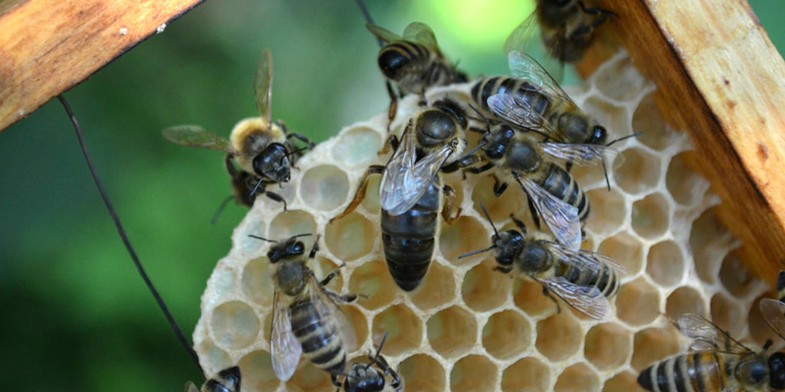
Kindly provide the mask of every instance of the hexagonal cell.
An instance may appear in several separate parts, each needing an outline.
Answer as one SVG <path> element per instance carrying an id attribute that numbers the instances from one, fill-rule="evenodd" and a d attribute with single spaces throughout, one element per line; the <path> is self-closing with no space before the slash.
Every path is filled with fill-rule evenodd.
<path id="1" fill-rule="evenodd" d="M 630 392 L 645 392 L 644 389 L 637 384 L 637 376 L 628 371 L 625 371 L 617 374 L 613 377 L 607 380 L 604 385 L 602 391 L 605 392 L 617 392 L 621 391 Z"/>
<path id="2" fill-rule="evenodd" d="M 605 323 L 593 326 L 587 334 L 585 340 L 584 355 L 587 360 L 600 370 L 613 370 L 623 366 L 626 362 L 628 357 L 631 353 L 632 340 L 630 331 L 617 325 L 610 323 Z"/>
<path id="3" fill-rule="evenodd" d="M 602 166 L 588 165 L 573 165 L 569 173 L 578 183 L 584 192 L 588 192 L 591 190 L 602 189 L 608 192 L 605 176 L 605 170 L 603 170 Z M 606 162 L 606 166 L 608 167 L 608 175 L 612 189 L 614 186 L 612 169 L 609 165 L 613 162 Z M 594 208 L 594 204 L 592 203 L 592 209 Z"/>
<path id="4" fill-rule="evenodd" d="M 775 342 L 780 342 L 781 340 L 771 329 L 761 313 L 759 307 L 759 305 L 761 298 L 757 298 L 750 308 L 748 321 L 749 329 L 749 335 L 757 345 L 762 346 L 768 340 Z"/>
<path id="5" fill-rule="evenodd" d="M 570 356 L 579 350 L 583 336 L 583 332 L 577 320 L 572 316 L 570 312 L 563 311 L 537 323 L 537 327 L 536 346 L 539 352 L 552 361 L 560 361 Z"/>
<path id="6" fill-rule="evenodd" d="M 470 355 L 459 360 L 452 368 L 450 375 L 450 390 L 454 392 L 488 390 L 492 389 L 498 384 L 498 370 L 494 364 L 488 359 L 479 355 Z"/>
<path id="7" fill-rule="evenodd" d="M 597 252 L 613 259 L 619 266 L 623 267 L 624 272 L 619 274 L 621 277 L 628 276 L 633 276 L 643 269 L 643 258 L 644 252 L 643 247 L 639 239 L 633 237 L 623 232 L 607 239 L 601 243 Z"/>
<path id="8" fill-rule="evenodd" d="M 671 287 L 681 282 L 684 278 L 686 263 L 684 254 L 680 246 L 675 241 L 667 240 L 656 244 L 649 249 L 647 260 L 647 273 L 657 284 L 663 287 Z"/>
<path id="9" fill-rule="evenodd" d="M 674 320 L 683 314 L 688 313 L 700 314 L 701 315 L 706 314 L 705 302 L 701 294 L 696 289 L 686 286 L 685 287 L 681 287 L 673 291 L 666 301 L 666 313 L 669 318 Z"/>
<path id="10" fill-rule="evenodd" d="M 216 344 L 225 349 L 232 350 L 244 348 L 254 343 L 258 335 L 260 325 L 260 321 L 252 308 L 243 302 L 237 301 L 231 301 L 219 305 L 213 309 L 212 316 L 210 320 L 210 328 Z"/>
<path id="11" fill-rule="evenodd" d="M 318 234 L 317 230 L 317 226 L 312 215 L 308 212 L 301 210 L 289 210 L 276 215 L 272 220 L 266 238 L 273 240 L 277 240 L 286 239 L 295 235 L 306 234 L 310 234 L 313 236 L 302 240 L 310 249 L 314 236 Z"/>
<path id="12" fill-rule="evenodd" d="M 622 286 L 616 299 L 617 315 L 619 319 L 633 326 L 642 326 L 650 323 L 659 316 L 661 312 L 660 307 L 660 294 L 658 289 L 652 286 L 643 279 L 639 278 Z"/>
<path id="13" fill-rule="evenodd" d="M 456 221 L 451 225 L 442 225 L 441 234 L 439 238 L 439 248 L 444 258 L 454 264 L 459 265 L 466 263 L 469 259 L 458 259 L 458 256 L 474 251 L 485 248 L 490 245 L 491 236 L 477 219 L 467 216 L 463 216 Z"/>
<path id="14" fill-rule="evenodd" d="M 396 356 L 419 347 L 421 343 L 423 335 L 423 323 L 415 313 L 405 305 L 399 304 L 390 307 L 375 316 L 372 323 L 372 336 L 381 336 L 388 332 L 389 335 L 384 347 L 385 355 Z"/>
<path id="15" fill-rule="evenodd" d="M 206 353 L 206 356 L 201 357 L 207 360 L 202 363 L 203 368 L 206 373 L 216 373 L 221 370 L 232 366 L 233 364 L 231 357 L 227 352 L 214 345 L 212 341 L 206 340 L 201 342 L 196 350 L 202 353 Z"/>
<path id="16" fill-rule="evenodd" d="M 413 303 L 419 308 L 423 310 L 429 310 L 438 307 L 455 299 L 457 294 L 454 273 L 451 268 L 446 267 L 433 260 L 428 272 L 419 287 L 413 291 L 410 297 Z"/>
<path id="17" fill-rule="evenodd" d="M 591 368 L 584 364 L 579 363 L 565 369 L 558 378 L 554 388 L 554 392 L 569 392 L 573 391 L 578 392 L 599 390 L 600 382 L 599 377 Z"/>
<path id="18" fill-rule="evenodd" d="M 250 299 L 255 304 L 265 308 L 271 307 L 274 291 L 270 284 L 272 277 L 272 271 L 269 260 L 265 257 L 254 259 L 249 261 L 245 266 L 242 273 L 241 280 L 242 290 L 246 297 Z"/>
<path id="19" fill-rule="evenodd" d="M 630 364 L 632 368 L 639 372 L 657 362 L 681 352 L 679 332 L 672 325 L 668 325 L 664 328 L 647 328 L 637 333 L 634 337 L 633 354 Z"/>
<path id="20" fill-rule="evenodd" d="M 318 253 L 311 263 L 311 268 L 314 273 L 316 278 L 321 281 L 323 279 L 328 275 L 336 271 L 340 271 L 338 273 L 325 287 L 331 291 L 338 293 L 343 292 L 344 282 L 344 277 L 347 273 L 346 269 L 342 269 L 342 267 L 329 259 L 320 256 L 323 253 Z M 340 259 L 337 263 L 341 263 Z"/>
<path id="21" fill-rule="evenodd" d="M 361 310 L 356 307 L 358 306 L 347 305 L 341 307 L 347 320 L 354 330 L 356 346 L 352 347 L 347 347 L 350 353 L 362 346 L 368 337 L 368 320 Z"/>
<path id="22" fill-rule="evenodd" d="M 481 263 L 470 270 L 464 275 L 461 291 L 463 299 L 467 306 L 477 311 L 485 311 L 499 308 L 502 304 L 506 303 L 510 296 L 513 284 L 513 278 L 511 274 L 504 274 L 492 269 L 498 265 L 495 261 L 490 259 L 486 259 Z"/>
<path id="23" fill-rule="evenodd" d="M 648 94 L 640 103 L 634 113 L 632 121 L 633 129 L 637 132 L 642 132 L 638 137 L 638 140 L 649 147 L 655 150 L 665 150 L 667 147 L 672 146 L 675 140 L 675 132 L 668 127 L 667 122 L 663 120 L 655 103 L 654 94 Z"/>
<path id="24" fill-rule="evenodd" d="M 720 260 L 725 257 L 728 249 L 734 241 L 712 210 L 710 209 L 703 213 L 693 224 L 690 234 L 689 244 L 692 252 L 696 271 L 701 280 L 709 284 L 713 284 L 718 278 L 721 265 Z"/>
<path id="25" fill-rule="evenodd" d="M 333 221 L 326 226 L 325 231 L 325 243 L 328 249 L 338 258 L 342 261 L 347 262 L 355 260 L 368 254 L 372 251 L 376 239 L 381 237 L 377 226 L 360 214 L 355 212 L 343 218 Z"/>
<path id="26" fill-rule="evenodd" d="M 616 163 L 612 164 L 616 169 L 614 174 L 615 182 L 626 192 L 632 194 L 640 194 L 654 189 L 657 185 L 659 181 L 661 172 L 661 166 L 660 159 L 656 156 L 639 148 L 629 148 L 618 155 L 617 159 L 624 159 L 620 166 Z"/>
<path id="27" fill-rule="evenodd" d="M 731 295 L 738 297 L 743 297 L 750 293 L 755 288 L 760 286 L 760 281 L 750 272 L 749 268 L 745 265 L 736 252 L 732 252 L 723 259 L 719 275 L 720 280 L 724 287 L 729 291 Z"/>
<path id="28" fill-rule="evenodd" d="M 300 184 L 299 191 L 301 199 L 309 206 L 317 210 L 324 211 L 329 211 L 336 208 L 345 202 L 349 192 L 349 181 L 346 173 L 342 170 L 332 165 L 319 165 L 310 169 L 304 174 Z"/>
<path id="29" fill-rule="evenodd" d="M 587 192 L 592 211 L 595 212 L 589 216 L 586 228 L 595 234 L 606 235 L 612 234 L 620 228 L 629 214 L 624 197 L 616 190 L 609 192 L 605 187 Z M 597 212 L 601 212 L 601 217 Z"/>
<path id="30" fill-rule="evenodd" d="M 326 391 L 335 389 L 330 378 L 330 374 L 318 368 L 309 362 L 303 359 L 298 368 L 287 383 L 287 391 L 295 387 L 305 391 L 311 391 L 322 390 Z"/>
<path id="31" fill-rule="evenodd" d="M 747 320 L 743 317 L 746 315 L 741 306 L 733 300 L 729 298 L 723 293 L 717 293 L 712 298 L 710 303 L 711 311 L 711 319 L 715 324 L 729 333 L 732 337 L 740 338 L 741 334 L 744 330 Z"/>
<path id="32" fill-rule="evenodd" d="M 369 262 L 364 263 L 352 272 L 349 283 L 349 291 L 361 295 L 358 299 L 358 303 L 367 309 L 377 309 L 390 304 L 400 292 L 400 290 L 392 279 L 388 271 L 385 261 L 381 260 L 374 260 Z"/>
<path id="33" fill-rule="evenodd" d="M 625 108 L 598 98 L 595 96 L 591 96 L 581 105 L 585 113 L 595 118 L 601 125 L 605 127 L 608 132 L 608 138 L 607 143 L 619 137 L 631 134 L 629 117 Z"/>
<path id="34" fill-rule="evenodd" d="M 476 342 L 477 332 L 477 324 L 473 314 L 460 307 L 453 306 L 437 313 L 428 319 L 427 324 L 427 338 L 432 348 L 443 357 L 448 359 L 457 357 L 463 354 L 472 348 Z"/>
<path id="35" fill-rule="evenodd" d="M 444 391 L 446 387 L 445 369 L 433 358 L 424 354 L 416 354 L 402 361 L 399 366 L 398 373 L 405 381 L 406 390 L 419 391 Z"/>
<path id="36" fill-rule="evenodd" d="M 680 204 L 687 206 L 691 206 L 701 201 L 709 187 L 708 181 L 693 170 L 689 162 L 692 152 L 684 152 L 673 157 L 669 164 L 666 176 L 666 185 L 669 192 L 675 201 Z"/>
<path id="37" fill-rule="evenodd" d="M 273 390 L 278 387 L 279 382 L 272 371 L 271 355 L 265 351 L 260 350 L 250 352 L 241 358 L 237 364 L 240 368 L 242 380 L 242 386 L 247 390 L 253 390 L 264 391 Z"/>
<path id="38" fill-rule="evenodd" d="M 371 128 L 360 126 L 338 134 L 338 140 L 333 144 L 332 153 L 333 159 L 345 167 L 364 167 L 374 162 L 377 158 L 377 152 L 382 148 L 383 142 L 381 135 L 375 130 Z"/>
<path id="39" fill-rule="evenodd" d="M 502 381 L 502 390 L 506 392 L 538 392 L 547 390 L 550 385 L 550 370 L 547 365 L 534 358 L 524 358 L 507 367 L 503 372 Z"/>
<path id="40" fill-rule="evenodd" d="M 531 316 L 537 316 L 555 312 L 555 305 L 548 297 L 543 294 L 543 289 L 541 285 L 531 280 L 528 277 L 523 276 L 514 279 L 513 294 L 513 300 L 516 306 L 521 309 L 527 314 Z"/>
<path id="41" fill-rule="evenodd" d="M 482 335 L 482 344 L 486 351 L 496 358 L 504 360 L 513 358 L 519 355 L 528 349 L 531 343 L 531 327 L 529 322 L 523 315 L 511 309 L 492 314 L 483 328 Z"/>
<path id="42" fill-rule="evenodd" d="M 600 66 L 592 77 L 590 83 L 595 86 L 606 96 L 620 102 L 627 102 L 635 98 L 645 87 L 649 82 L 639 74 L 627 56 L 616 56 Z"/>
<path id="43" fill-rule="evenodd" d="M 511 214 L 520 214 L 521 211 L 528 211 L 525 195 L 518 184 L 508 184 L 508 188 L 500 197 L 496 197 L 493 191 L 494 181 L 491 176 L 483 175 L 472 189 L 472 196 L 473 208 L 481 214 L 481 206 L 485 207 L 494 222 L 499 222 L 508 219 Z"/>
<path id="44" fill-rule="evenodd" d="M 670 225 L 670 207 L 667 199 L 658 193 L 653 193 L 638 201 L 633 204 L 631 221 L 633 230 L 639 235 L 646 239 L 657 239 L 663 236 L 667 231 Z"/>
<path id="45" fill-rule="evenodd" d="M 364 199 L 363 200 L 360 205 L 361 205 L 363 209 L 374 216 L 380 216 L 381 208 L 379 198 L 379 186 L 381 179 L 381 175 L 376 175 L 369 178 Z M 354 195 L 352 193 L 352 198 Z"/>

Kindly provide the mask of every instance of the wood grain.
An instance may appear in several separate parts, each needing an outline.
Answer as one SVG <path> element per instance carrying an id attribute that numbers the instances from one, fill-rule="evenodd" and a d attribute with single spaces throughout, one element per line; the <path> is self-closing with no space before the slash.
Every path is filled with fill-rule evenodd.
<path id="1" fill-rule="evenodd" d="M 593 5 L 613 11 L 618 16 L 602 27 L 601 39 L 606 45 L 595 45 L 578 68 L 584 74 L 590 73 L 620 45 L 626 49 L 636 67 L 657 85 L 655 100 L 665 119 L 676 128 L 685 130 L 689 133 L 696 148 L 693 163 L 712 183 L 723 202 L 716 212 L 724 223 L 743 242 L 742 257 L 758 276 L 768 282 L 773 282 L 785 256 L 785 121 L 779 108 L 785 101 L 785 64 L 745 0 L 697 0 L 688 2 L 646 0 L 624 1 L 596 0 Z"/>
<path id="2" fill-rule="evenodd" d="M 0 131 L 34 111 L 51 98 L 71 88 L 114 59 L 157 32 L 162 32 L 168 23 L 199 4 L 203 0 L 137 0 L 130 2 L 115 0 L 67 0 L 63 1 L 30 0 L 3 2 L 0 6 L 0 102 Z"/>

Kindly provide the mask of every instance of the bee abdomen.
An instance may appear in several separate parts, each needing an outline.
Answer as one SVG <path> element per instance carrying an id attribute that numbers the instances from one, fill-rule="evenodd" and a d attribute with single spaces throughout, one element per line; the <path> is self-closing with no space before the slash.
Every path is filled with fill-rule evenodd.
<path id="1" fill-rule="evenodd" d="M 580 268 L 572 265 L 565 265 L 560 275 L 569 281 L 569 282 L 578 286 L 589 287 L 596 287 L 602 295 L 608 298 L 612 297 L 618 292 L 620 284 L 617 273 L 610 266 L 603 264 L 596 264 L 594 268 L 585 266 Z"/>
<path id="2" fill-rule="evenodd" d="M 712 352 L 700 352 L 696 353 L 677 356 L 657 363 L 642 371 L 637 380 L 644 389 L 655 392 L 681 392 L 692 391 L 699 392 L 722 391 L 725 386 L 723 371 L 723 366 L 717 354 Z"/>
<path id="3" fill-rule="evenodd" d="M 312 301 L 300 300 L 292 304 L 289 309 L 293 333 L 302 347 L 303 355 L 307 358 L 317 367 L 331 372 L 344 370 L 346 363 L 346 355 L 337 326 L 330 318 L 322 318 Z"/>
<path id="4" fill-rule="evenodd" d="M 481 108 L 490 113 L 491 111 L 487 103 L 488 98 L 497 94 L 514 94 L 520 99 L 528 104 L 531 110 L 545 117 L 550 107 L 551 103 L 550 99 L 546 96 L 538 92 L 536 88 L 525 80 L 505 77 L 491 77 L 481 79 L 474 84 L 471 91 L 471 95 L 473 99 Z"/>
<path id="5" fill-rule="evenodd" d="M 570 174 L 560 167 L 552 163 L 545 178 L 540 185 L 555 197 L 568 204 L 577 208 L 579 218 L 582 224 L 586 222 L 590 209 L 589 201 L 577 182 Z"/>
<path id="6" fill-rule="evenodd" d="M 381 49 L 378 58 L 378 64 L 384 75 L 388 78 L 394 81 L 399 81 L 412 72 L 419 72 L 426 67 L 429 56 L 429 50 L 423 46 L 415 43 L 402 41 L 390 44 Z"/>

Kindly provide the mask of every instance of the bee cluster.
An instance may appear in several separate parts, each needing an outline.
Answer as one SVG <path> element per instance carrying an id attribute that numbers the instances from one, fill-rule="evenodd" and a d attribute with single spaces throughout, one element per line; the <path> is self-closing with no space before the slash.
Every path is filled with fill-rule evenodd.
<path id="1" fill-rule="evenodd" d="M 369 28 L 383 46 L 378 58 L 392 100 L 388 112 L 345 128 L 331 139 L 316 145 L 271 119 L 272 56 L 265 50 L 257 75 L 257 101 L 262 118 L 241 121 L 228 141 L 194 126 L 166 129 L 165 136 L 176 143 L 224 151 L 237 201 L 252 208 L 233 234 L 233 249 L 216 266 L 202 299 L 202 315 L 193 337 L 204 371 L 228 382 L 202 390 L 237 390 L 240 382 L 220 370 L 239 366 L 243 390 L 452 391 L 630 390 L 642 386 L 650 390 L 673 390 L 690 377 L 678 374 L 678 358 L 656 363 L 685 349 L 668 317 L 676 319 L 683 334 L 701 344 L 707 358 L 689 360 L 711 382 L 736 382 L 730 390 L 740 390 L 743 376 L 762 385 L 785 367 L 779 358 L 767 368 L 755 353 L 731 338 L 751 334 L 745 321 L 755 300 L 766 290 L 762 283 L 743 280 L 730 252 L 739 245 L 716 225 L 708 208 L 718 203 L 707 182 L 686 168 L 684 153 L 690 148 L 686 135 L 671 130 L 657 114 L 652 95 L 655 88 L 636 72 L 623 52 L 607 62 L 580 89 L 567 94 L 538 62 L 518 50 L 508 50 L 512 76 L 469 80 L 439 52 L 434 35 L 425 24 L 412 23 L 401 37 L 373 24 Z M 722 348 L 732 346 L 722 364 L 729 367 L 755 357 L 746 373 L 709 375 L 708 357 Z M 593 20 L 575 35 L 588 34 L 610 15 L 570 1 Z M 554 57 L 568 62 L 580 46 L 563 46 Z M 776 326 L 785 315 L 774 305 L 765 318 Z M 696 315 L 710 314 L 726 331 Z M 525 22 L 510 39 L 531 27 Z"/>

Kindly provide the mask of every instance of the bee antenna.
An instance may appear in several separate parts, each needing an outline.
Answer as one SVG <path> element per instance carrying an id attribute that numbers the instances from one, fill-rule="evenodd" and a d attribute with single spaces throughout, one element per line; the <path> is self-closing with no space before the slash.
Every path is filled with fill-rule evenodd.
<path id="1" fill-rule="evenodd" d="M 254 234 L 249 234 L 248 236 L 256 239 L 261 240 L 272 243 L 280 243 L 280 241 L 275 240 L 271 240 L 260 236 L 252 235 Z"/>
<path id="2" fill-rule="evenodd" d="M 606 146 L 610 146 L 616 143 L 632 138 L 641 136 L 644 132 L 640 131 L 629 135 L 623 136 L 612 141 L 606 144 Z"/>
<path id="3" fill-rule="evenodd" d="M 460 259 L 489 251 L 497 247 L 495 244 L 491 246 L 486 248 L 471 252 L 458 256 L 457 259 Z"/>
<path id="4" fill-rule="evenodd" d="M 488 221 L 492 227 L 494 231 L 494 233 L 498 238 L 499 234 L 498 231 L 489 215 L 489 214 L 487 210 L 484 206 L 484 204 L 481 204 L 480 207 Z"/>
<path id="5" fill-rule="evenodd" d="M 302 233 L 300 234 L 294 235 L 290 238 L 295 239 L 293 238 L 307 237 L 313 235 L 310 233 Z"/>
<path id="6" fill-rule="evenodd" d="M 283 160 L 283 158 L 287 158 L 291 156 L 307 150 L 311 147 L 310 146 L 306 146 L 294 150 L 286 154 L 285 156 L 280 159 Z"/>
<path id="7" fill-rule="evenodd" d="M 374 21 L 368 10 L 364 0 L 355 0 L 356 3 L 366 22 L 366 25 L 375 25 Z M 385 45 L 384 41 L 380 38 L 376 37 L 377 42 L 380 47 L 384 47 Z"/>
<path id="8" fill-rule="evenodd" d="M 478 145 L 468 152 L 458 159 L 459 162 L 467 158 L 475 153 L 480 149 L 485 146 L 486 142 L 482 141 Z"/>
<path id="9" fill-rule="evenodd" d="M 253 189 L 249 194 L 249 198 L 252 199 L 253 199 L 257 191 L 261 185 L 263 181 L 263 178 L 260 178 L 258 182 L 256 184 Z"/>
<path id="10" fill-rule="evenodd" d="M 234 197 L 230 195 L 222 201 L 218 208 L 211 218 L 210 223 L 211 225 L 215 225 L 219 217 L 222 213 L 225 208 L 228 204 Z"/>
<path id="11" fill-rule="evenodd" d="M 83 155 L 92 177 L 117 231 L 142 279 L 169 323 L 170 327 L 175 334 L 178 340 L 202 373 L 204 373 L 199 362 L 199 358 L 188 342 L 185 336 L 160 295 L 147 274 L 132 245 L 101 181 L 97 173 L 83 138 L 83 134 L 70 105 L 62 94 L 56 97 L 60 102 L 74 127 L 77 138 Z"/>

